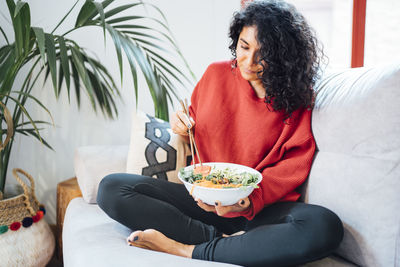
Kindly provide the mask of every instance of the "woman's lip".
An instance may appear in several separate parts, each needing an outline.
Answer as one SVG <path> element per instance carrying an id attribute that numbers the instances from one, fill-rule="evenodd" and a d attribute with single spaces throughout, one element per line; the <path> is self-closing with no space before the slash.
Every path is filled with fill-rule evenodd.
<path id="1" fill-rule="evenodd" d="M 244 69 L 246 73 L 253 74 L 257 73 L 257 71 L 253 71 L 246 68 Z"/>

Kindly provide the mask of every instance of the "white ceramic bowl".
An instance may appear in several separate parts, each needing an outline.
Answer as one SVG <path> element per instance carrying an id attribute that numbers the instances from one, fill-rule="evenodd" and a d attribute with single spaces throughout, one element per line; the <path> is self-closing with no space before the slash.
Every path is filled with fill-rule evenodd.
<path id="1" fill-rule="evenodd" d="M 237 203 L 241 199 L 249 196 L 254 189 L 255 188 L 251 186 L 235 188 L 210 188 L 199 186 L 195 186 L 192 193 L 193 196 L 201 200 L 205 203 L 211 205 L 215 205 L 215 201 L 220 201 L 222 206 L 232 205 Z M 258 179 L 257 184 L 261 182 L 262 178 L 261 173 L 254 169 L 243 165 L 235 164 L 231 163 L 211 162 L 203 163 L 203 165 L 207 165 L 213 167 L 215 166 L 216 169 L 223 169 L 227 168 L 233 169 L 237 172 L 247 172 L 258 175 Z M 185 186 L 188 191 L 191 192 L 193 184 L 185 181 L 178 171 L 178 177 L 182 182 Z M 193 170 L 194 166 L 191 165 L 184 168 L 185 171 Z"/>

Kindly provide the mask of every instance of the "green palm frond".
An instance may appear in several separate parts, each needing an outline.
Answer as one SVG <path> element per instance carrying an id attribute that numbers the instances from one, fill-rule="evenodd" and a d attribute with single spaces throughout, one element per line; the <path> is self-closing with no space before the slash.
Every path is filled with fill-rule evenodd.
<path id="1" fill-rule="evenodd" d="M 116 50 L 121 79 L 123 74 L 123 62 L 122 58 L 124 53 L 129 63 L 134 84 L 135 95 L 137 101 L 139 92 L 137 80 L 139 70 L 142 73 L 147 84 L 155 106 L 155 113 L 157 117 L 168 120 L 168 102 L 173 103 L 171 98 L 165 103 L 167 94 L 176 96 L 176 84 L 184 85 L 184 81 L 192 85 L 195 76 L 187 75 L 182 71 L 175 67 L 176 64 L 166 59 L 166 55 L 172 58 L 178 58 L 187 65 L 168 27 L 165 17 L 159 9 L 153 5 L 141 2 L 129 4 L 108 9 L 103 4 L 104 14 L 100 13 L 98 8 L 94 6 L 92 1 L 87 1 L 82 8 L 75 25 L 78 27 L 91 26 L 97 26 L 105 28 L 111 36 Z M 142 7 L 149 6 L 156 9 L 158 13 L 162 15 L 162 20 L 147 16 L 137 15 L 125 15 L 126 11 L 133 12 L 133 9 Z M 150 22 L 159 26 L 154 28 L 145 26 Z M 157 78 L 157 72 L 162 74 L 163 79 L 161 80 Z M 193 74 L 188 67 L 188 73 Z M 168 80 L 161 85 L 162 80 Z M 114 1 L 107 1 L 108 4 Z"/>
<path id="2" fill-rule="evenodd" d="M 113 77 L 101 61 L 90 55 L 90 51 L 80 46 L 78 41 L 70 39 L 68 34 L 86 27 L 98 27 L 101 31 L 106 45 L 106 38 L 112 40 L 117 56 L 116 62 L 118 66 L 121 82 L 123 78 L 123 62 L 124 56 L 128 62 L 134 86 L 134 93 L 137 105 L 140 92 L 138 82 L 140 76 L 144 77 L 154 104 L 155 116 L 165 120 L 169 118 L 168 107 L 177 96 L 177 86 L 193 85 L 195 78 L 180 50 L 169 28 L 166 18 L 159 8 L 154 5 L 138 1 L 118 6 L 115 0 L 105 0 L 101 2 L 86 0 L 79 10 L 74 27 L 63 33 L 57 33 L 59 27 L 79 4 L 77 0 L 50 33 L 39 26 L 32 26 L 29 3 L 21 0 L 6 0 L 15 38 L 9 38 L 4 30 L 0 26 L 0 38 L 5 40 L 6 44 L 0 47 L 0 101 L 6 104 L 12 102 L 14 127 L 15 133 L 31 136 L 50 148 L 52 147 L 40 135 L 40 129 L 36 124 L 45 126 L 49 123 L 33 119 L 25 106 L 28 101 L 34 102 L 51 116 L 50 112 L 40 101 L 31 94 L 39 79 L 44 76 L 44 83 L 50 78 L 55 98 L 59 98 L 63 90 L 67 90 L 68 99 L 70 102 L 70 91 L 74 89 L 77 104 L 80 108 L 82 92 L 87 96 L 94 111 L 100 111 L 107 117 L 115 119 L 118 115 L 116 100 L 121 95 Z M 5 178 L 12 141 L 0 153 L 0 191 L 4 189 Z M 12 91 L 16 77 L 25 65 L 28 71 L 19 90 Z M 179 62 L 186 67 L 182 70 L 175 66 Z M 148 10 L 154 10 L 157 16 L 150 16 Z M 4 115 L 0 113 L 0 122 L 4 122 Z M 140 8 L 144 8 L 147 13 L 143 15 Z M 0 129 L 0 136 L 4 134 L 4 129 Z M 28 122 L 23 122 L 23 117 L 28 118 Z"/>

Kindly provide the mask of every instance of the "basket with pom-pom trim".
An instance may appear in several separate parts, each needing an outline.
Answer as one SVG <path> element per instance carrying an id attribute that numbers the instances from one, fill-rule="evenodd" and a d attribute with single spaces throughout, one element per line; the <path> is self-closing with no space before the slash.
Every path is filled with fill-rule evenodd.
<path id="1" fill-rule="evenodd" d="M 0 200 L 0 252 L 1 266 L 29 266 L 46 266 L 52 256 L 55 246 L 55 242 L 53 234 L 47 222 L 43 219 L 45 212 L 44 206 L 40 204 L 36 198 L 34 191 L 34 180 L 30 175 L 21 169 L 13 169 L 13 175 L 23 189 L 23 193 L 13 197 Z M 23 174 L 30 181 L 30 187 L 22 180 L 18 173 Z"/>

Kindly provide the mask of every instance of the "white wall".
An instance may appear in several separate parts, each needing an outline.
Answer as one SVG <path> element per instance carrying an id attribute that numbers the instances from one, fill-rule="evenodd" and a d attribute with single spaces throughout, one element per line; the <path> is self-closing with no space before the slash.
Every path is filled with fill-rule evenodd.
<path id="1" fill-rule="evenodd" d="M 74 150 L 79 146 L 94 145 L 120 145 L 129 143 L 130 115 L 135 105 L 132 82 L 128 65 L 124 64 L 124 79 L 121 91 L 124 103 L 118 101 L 119 118 L 114 121 L 106 120 L 101 113 L 96 115 L 92 110 L 86 96 L 82 97 L 81 109 L 78 110 L 73 94 L 69 105 L 66 90 L 56 102 L 51 85 L 47 84 L 42 88 L 40 82 L 35 90 L 35 94 L 50 111 L 57 127 L 51 127 L 41 132 L 43 136 L 53 147 L 55 151 L 51 151 L 32 138 L 27 138 L 17 134 L 9 166 L 8 184 L 12 181 L 11 170 L 17 167 L 25 170 L 34 176 L 37 186 L 37 194 L 39 201 L 45 204 L 48 212 L 45 218 L 51 223 L 55 223 L 56 213 L 56 187 L 59 182 L 74 176 L 73 163 Z M 196 76 L 198 80 L 206 68 L 213 61 L 230 59 L 227 35 L 230 19 L 234 11 L 240 8 L 240 0 L 167 0 L 152 0 L 147 2 L 155 4 L 163 11 L 167 18 L 171 29 L 183 53 Z M 62 1 L 42 0 L 40 1 L 30 1 L 32 25 L 42 27 L 49 33 L 73 4 L 74 0 Z M 109 69 L 115 80 L 119 82 L 118 66 L 113 46 L 109 41 L 105 49 L 101 31 L 86 30 L 74 33 L 69 36 L 83 46 L 95 52 L 101 60 Z M 139 109 L 154 115 L 152 102 L 149 94 L 142 90 L 139 97 Z M 35 105 L 31 105 L 29 110 L 33 118 L 37 120 L 50 120 L 47 114 Z M 65 21 L 64 27 L 60 27 L 58 33 L 62 33 L 73 25 L 79 8 Z M 12 30 L 10 24 L 5 20 L 4 16 L 0 16 L 0 24 L 11 37 Z M 5 1 L 0 1 L 0 12 L 9 17 Z M 132 3 L 128 0 L 119 0 L 117 4 Z M 191 87 L 182 97 L 190 97 Z M 141 83 L 141 87 L 145 87 L 145 83 Z M 84 3 L 80 1 L 79 7 Z"/>
<path id="2" fill-rule="evenodd" d="M 132 80 L 125 61 L 123 86 L 121 90 L 123 102 L 118 101 L 119 118 L 114 121 L 107 120 L 102 115 L 93 113 L 87 98 L 83 96 L 81 110 L 77 109 L 74 94 L 70 105 L 64 92 L 57 103 L 49 83 L 42 88 L 39 83 L 34 94 L 50 109 L 57 127 L 50 127 L 42 132 L 44 138 L 54 147 L 55 151 L 51 151 L 32 138 L 17 136 L 10 161 L 8 183 L 12 182 L 11 170 L 16 167 L 23 168 L 36 178 L 38 198 L 46 205 L 48 211 L 47 220 L 55 224 L 56 202 L 56 183 L 74 176 L 73 163 L 73 154 L 76 147 L 88 145 L 112 145 L 129 144 L 130 115 L 135 105 Z M 167 17 L 171 29 L 183 53 L 196 76 L 198 80 L 209 63 L 230 58 L 227 35 L 230 19 L 234 11 L 240 9 L 240 0 L 147 0 L 159 7 Z M 350 66 L 351 14 L 351 0 L 289 0 L 303 13 L 323 43 L 332 67 L 344 68 Z M 370 0 L 367 7 L 366 44 L 366 66 L 398 60 L 399 15 L 399 0 Z M 55 1 L 43 0 L 39 1 L 30 1 L 32 25 L 42 27 L 49 33 L 73 4 L 74 0 Z M 116 57 L 112 43 L 108 42 L 105 49 L 101 31 L 82 30 L 68 36 L 96 53 L 104 64 L 108 67 L 115 80 L 120 84 Z M 139 98 L 139 109 L 153 115 L 153 105 L 147 90 L 141 90 Z M 5 1 L 0 1 L 0 25 L 10 36 L 12 32 L 11 26 L 4 17 L 9 18 Z M 33 104 L 30 111 L 35 120 L 49 120 L 48 115 Z M 77 7 L 57 33 L 62 33 L 73 25 L 79 9 Z M 118 0 L 118 4 L 132 3 L 130 0 Z M 190 97 L 191 87 L 181 98 Z M 146 85 L 141 83 L 141 87 L 145 89 Z M 84 3 L 80 0 L 79 7 Z M 5 41 L 0 37 L 0 43 Z M 21 84 L 20 79 L 15 82 Z"/>

